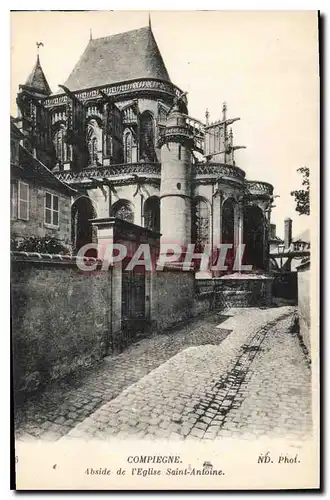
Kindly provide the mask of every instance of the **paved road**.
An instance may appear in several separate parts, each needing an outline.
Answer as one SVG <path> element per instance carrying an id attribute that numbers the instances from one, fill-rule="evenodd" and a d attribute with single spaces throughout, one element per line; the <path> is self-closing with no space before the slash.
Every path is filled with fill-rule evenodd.
<path id="1" fill-rule="evenodd" d="M 44 394 L 37 404 L 30 403 L 18 428 L 17 436 L 21 439 L 40 438 L 54 440 L 63 437 L 90 439 L 107 439 L 113 437 L 155 439 L 215 439 L 223 437 L 241 437 L 249 439 L 265 435 L 270 437 L 307 438 L 311 430 L 311 406 L 310 369 L 295 335 L 290 332 L 294 307 L 287 306 L 269 309 L 232 309 L 224 316 L 213 314 L 168 334 L 143 340 L 115 358 L 107 358 L 95 371 L 76 383 L 75 387 L 63 388 Z"/>
<path id="2" fill-rule="evenodd" d="M 16 410 L 15 426 L 17 438 L 27 440 L 35 439 L 56 440 L 65 435 L 73 428 L 100 407 L 115 398 L 125 389 L 136 382 L 156 368 L 181 351 L 191 346 L 207 344 L 219 344 L 232 330 L 215 328 L 226 316 L 214 313 L 170 332 L 143 340 L 130 346 L 118 356 L 106 358 L 91 370 L 81 372 L 75 377 L 66 382 L 57 383 L 49 386 L 45 392 L 36 394 L 34 398 Z"/>
<path id="3" fill-rule="evenodd" d="M 290 333 L 293 310 L 292 306 L 269 310 L 249 309 L 232 311 L 234 315 L 221 325 L 233 330 L 219 345 L 207 345 L 187 348 L 176 355 L 124 391 L 115 399 L 104 405 L 69 433 L 68 437 L 84 439 L 98 438 L 103 440 L 115 436 L 125 439 L 129 437 L 148 439 L 214 439 L 222 437 L 244 437 L 248 439 L 264 436 L 272 437 L 277 436 L 297 438 L 307 438 L 311 430 L 310 371 L 295 335 Z"/>

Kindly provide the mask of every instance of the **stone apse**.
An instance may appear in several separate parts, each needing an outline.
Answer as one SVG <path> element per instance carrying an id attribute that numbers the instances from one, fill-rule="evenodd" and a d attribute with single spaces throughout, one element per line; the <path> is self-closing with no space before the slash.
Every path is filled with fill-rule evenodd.
<path id="1" fill-rule="evenodd" d="M 60 179 L 75 189 L 77 194 L 72 199 L 72 250 L 74 255 L 85 244 L 98 242 L 98 219 L 116 218 L 161 234 L 161 242 L 177 243 L 183 246 L 193 242 L 199 251 L 209 244 L 213 250 L 223 243 L 232 244 L 227 257 L 228 270 L 203 273 L 203 277 L 208 278 L 231 273 L 235 250 L 241 243 L 246 245 L 242 261 L 251 265 L 253 273 L 262 273 L 268 270 L 268 237 L 273 196 L 273 188 L 268 182 L 248 180 L 244 171 L 236 165 L 235 151 L 244 147 L 235 144 L 232 126 L 239 118 L 228 117 L 226 103 L 222 109 L 222 116 L 212 123 L 207 110 L 204 122 L 189 116 L 187 94 L 172 83 L 150 26 L 141 29 L 89 41 L 85 51 L 67 80 L 56 94 L 52 95 L 38 58 L 35 68 L 25 84 L 20 86 L 17 101 L 19 112 L 16 122 L 25 135 L 25 145 Z M 130 51 L 123 52 L 122 46 L 134 47 L 134 61 Z M 120 55 L 123 64 L 117 63 Z"/>

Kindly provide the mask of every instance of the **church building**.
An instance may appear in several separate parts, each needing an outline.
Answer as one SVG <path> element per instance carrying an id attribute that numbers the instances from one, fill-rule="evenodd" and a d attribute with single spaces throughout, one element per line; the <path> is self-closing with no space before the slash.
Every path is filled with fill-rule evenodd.
<path id="1" fill-rule="evenodd" d="M 161 234 L 160 241 L 178 244 L 184 248 L 193 241 L 199 249 L 209 244 L 214 249 L 222 243 L 245 244 L 244 262 L 253 266 L 254 270 L 266 271 L 268 264 L 270 215 L 273 201 L 273 186 L 266 182 L 247 179 L 244 170 L 235 164 L 235 151 L 243 146 L 235 145 L 232 125 L 240 118 L 228 116 L 227 104 L 223 104 L 222 115 L 217 121 L 211 123 L 208 111 L 203 122 L 189 116 L 187 93 L 172 83 L 149 22 L 146 27 L 98 39 L 90 39 L 83 53 L 58 93 L 52 93 L 38 57 L 32 72 L 25 84 L 20 85 L 17 97 L 18 115 L 15 121 L 22 135 L 22 145 L 51 171 L 57 179 L 71 188 L 71 238 L 72 252 L 76 253 L 85 244 L 98 241 L 98 220 L 117 218 Z"/>

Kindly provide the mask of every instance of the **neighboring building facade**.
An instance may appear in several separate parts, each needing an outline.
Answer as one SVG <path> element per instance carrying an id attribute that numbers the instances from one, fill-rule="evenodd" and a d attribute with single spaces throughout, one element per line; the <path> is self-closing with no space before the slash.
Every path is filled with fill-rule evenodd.
<path id="1" fill-rule="evenodd" d="M 270 228 L 269 248 L 270 256 L 270 270 L 277 271 L 281 270 L 285 272 L 294 271 L 304 262 L 309 259 L 310 253 L 310 239 L 309 230 L 306 230 L 296 237 L 292 237 L 292 233 L 293 229 L 292 224 L 292 219 L 288 218 L 284 220 L 284 241 L 276 235 L 276 226 L 271 223 Z"/>
<path id="2" fill-rule="evenodd" d="M 37 159 L 21 143 L 25 141 L 25 137 L 12 120 L 11 125 L 11 224 L 12 238 L 18 244 L 28 237 L 47 237 L 57 239 L 64 247 L 71 248 L 71 196 L 77 192 L 58 179 Z"/>
<path id="3" fill-rule="evenodd" d="M 90 220 L 116 217 L 160 232 L 164 240 L 183 245 L 194 241 L 200 248 L 209 243 L 213 248 L 221 243 L 246 244 L 245 261 L 257 269 L 267 270 L 268 266 L 270 216 L 273 199 L 273 187 L 265 181 L 247 181 L 244 171 L 235 165 L 235 151 L 241 147 L 234 144 L 233 133 L 230 127 L 238 118 L 228 118 L 225 104 L 221 120 L 210 124 L 208 112 L 204 123 L 189 117 L 186 94 L 172 83 L 150 26 L 100 39 L 90 40 L 84 52 L 59 93 L 52 94 L 40 64 L 39 58 L 25 85 L 21 85 L 17 98 L 19 113 L 17 123 L 24 134 L 23 143 L 28 151 L 42 162 L 57 178 L 60 185 L 69 184 L 75 191 L 70 208 L 59 196 L 58 201 L 64 208 L 58 219 L 71 225 L 70 237 L 74 251 L 97 239 Z M 46 231 L 45 221 L 41 225 L 40 220 L 35 222 L 37 231 Z M 68 239 L 68 228 L 60 236 Z M 36 201 L 41 196 L 36 189 Z M 70 194 L 63 188 L 63 196 Z"/>

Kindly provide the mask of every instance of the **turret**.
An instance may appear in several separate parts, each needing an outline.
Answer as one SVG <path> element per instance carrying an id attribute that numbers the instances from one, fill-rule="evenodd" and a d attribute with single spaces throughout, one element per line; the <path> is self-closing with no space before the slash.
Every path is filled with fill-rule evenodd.
<path id="1" fill-rule="evenodd" d="M 27 79 L 24 85 L 21 85 L 20 88 L 26 90 L 35 95 L 39 97 L 45 97 L 51 94 L 51 90 L 41 66 L 40 59 L 38 53 L 36 63 L 31 73 Z"/>
<path id="2" fill-rule="evenodd" d="M 183 251 L 191 241 L 191 152 L 193 145 L 191 133 L 186 121 L 186 117 L 179 110 L 178 100 L 176 100 L 167 120 L 165 130 L 161 140 L 161 165 L 162 163 L 161 176 L 160 196 L 161 204 L 161 244 L 178 244 Z"/>

